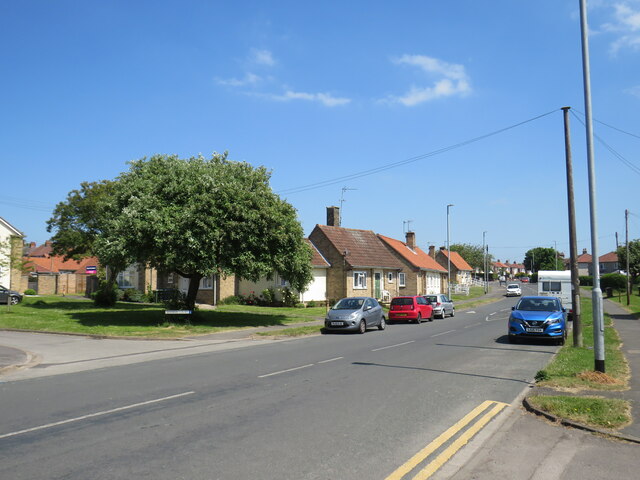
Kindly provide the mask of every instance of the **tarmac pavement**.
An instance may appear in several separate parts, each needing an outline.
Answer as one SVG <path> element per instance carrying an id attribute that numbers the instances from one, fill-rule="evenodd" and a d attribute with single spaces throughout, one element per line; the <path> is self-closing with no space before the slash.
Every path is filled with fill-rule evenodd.
<path id="1" fill-rule="evenodd" d="M 552 480 L 557 479 L 635 479 L 640 466 L 640 423 L 636 421 L 618 431 L 607 431 L 605 436 L 585 430 L 563 426 L 558 418 L 553 422 L 525 411 L 519 402 L 539 387 L 531 386 L 522 392 L 521 398 L 473 438 L 470 443 L 440 469 L 432 478 L 461 480 L 506 479 Z M 256 338 L 253 334 L 257 331 L 280 330 L 283 326 L 248 329 L 177 340 L 141 340 L 92 338 L 87 336 L 7 331 L 0 332 L 0 383 L 78 371 L 249 346 L 261 343 L 280 340 Z M 612 317 L 623 342 L 622 349 L 629 363 L 631 371 L 630 389 L 620 392 L 589 392 L 593 394 L 630 400 L 633 419 L 640 419 L 640 320 L 611 301 L 604 300 L 604 308 Z M 502 289 L 494 287 L 488 297 L 502 298 Z M 464 302 L 457 302 L 458 310 L 464 309 Z"/>

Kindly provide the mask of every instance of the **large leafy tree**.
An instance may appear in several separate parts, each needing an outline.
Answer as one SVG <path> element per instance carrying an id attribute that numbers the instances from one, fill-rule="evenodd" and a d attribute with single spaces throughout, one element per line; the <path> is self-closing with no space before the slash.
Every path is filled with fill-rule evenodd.
<path id="1" fill-rule="evenodd" d="M 640 276 L 640 239 L 638 239 L 629 241 L 629 273 L 632 284 L 634 284 Z M 617 249 L 617 253 L 619 262 L 619 268 L 623 270 L 626 269 L 627 250 L 626 246 L 622 246 Z"/>
<path id="2" fill-rule="evenodd" d="M 209 160 L 201 156 L 184 160 L 175 156 L 159 155 L 131 162 L 129 171 L 122 174 L 116 179 L 112 206 L 113 212 L 95 245 L 96 251 L 110 255 L 117 253 L 165 271 L 174 271 L 191 280 L 186 301 L 188 306 L 193 307 L 201 278 L 215 274 L 233 274 L 253 280 L 276 271 L 288 280 L 294 289 L 303 290 L 311 279 L 311 251 L 303 239 L 303 232 L 294 208 L 275 194 L 269 186 L 270 174 L 264 167 L 253 168 L 249 163 L 229 161 L 226 154 L 214 154 Z"/>
<path id="3" fill-rule="evenodd" d="M 473 245 L 464 243 L 462 244 L 454 244 L 450 245 L 450 250 L 459 253 L 468 264 L 474 269 L 484 270 L 484 258 L 482 245 Z M 487 263 L 489 266 L 492 262 L 492 255 L 487 254 Z"/>
<path id="4" fill-rule="evenodd" d="M 524 264 L 526 269 L 531 271 L 548 270 L 564 270 L 564 264 L 562 258 L 558 256 L 558 252 L 554 249 L 549 247 L 537 247 L 527 251 L 525 255 Z"/>

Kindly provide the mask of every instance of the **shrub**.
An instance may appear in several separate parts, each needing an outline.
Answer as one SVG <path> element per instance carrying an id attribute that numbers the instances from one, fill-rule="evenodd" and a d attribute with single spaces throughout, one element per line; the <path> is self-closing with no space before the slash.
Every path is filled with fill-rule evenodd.
<path id="1" fill-rule="evenodd" d="M 306 308 L 306 306 L 303 302 L 299 302 L 295 304 L 295 308 Z"/>
<path id="2" fill-rule="evenodd" d="M 292 307 L 296 305 L 297 301 L 296 295 L 292 292 L 290 288 L 286 287 L 281 290 L 282 296 L 282 301 L 285 307 Z"/>
<path id="3" fill-rule="evenodd" d="M 262 291 L 262 296 L 266 305 L 269 306 L 273 306 L 275 302 L 275 290 L 272 288 L 268 288 Z"/>
<path id="4" fill-rule="evenodd" d="M 550 379 L 550 377 L 549 373 L 545 370 L 540 370 L 536 373 L 535 378 L 536 382 L 540 382 L 545 381 Z"/>
<path id="5" fill-rule="evenodd" d="M 137 290 L 135 289 L 126 289 L 123 293 L 123 298 L 121 298 L 125 301 L 134 302 L 141 302 L 143 298 L 143 294 Z"/>
<path id="6" fill-rule="evenodd" d="M 219 301 L 219 304 L 226 305 L 237 305 L 241 304 L 241 296 L 236 296 L 232 295 L 232 296 L 227 297 Z"/>
<path id="7" fill-rule="evenodd" d="M 36 291 L 33 289 L 28 289 L 24 291 L 24 295 L 36 295 Z"/>
<path id="8" fill-rule="evenodd" d="M 593 286 L 593 277 L 591 276 L 580 276 L 579 278 L 580 286 Z"/>
<path id="9" fill-rule="evenodd" d="M 166 309 L 173 310 L 184 310 L 188 308 L 186 301 L 186 295 L 179 291 L 180 290 L 175 290 L 169 298 L 163 302 Z"/>
<path id="10" fill-rule="evenodd" d="M 102 279 L 99 283 L 98 289 L 96 290 L 94 298 L 94 304 L 99 307 L 110 307 L 115 305 L 118 299 L 118 292 L 123 292 L 117 289 L 115 282 L 107 282 Z"/>
<path id="11" fill-rule="evenodd" d="M 306 306 L 309 308 L 313 308 L 317 306 L 316 302 L 312 300 L 313 301 L 309 301 Z"/>
<path id="12" fill-rule="evenodd" d="M 609 273 L 611 274 L 606 274 L 601 277 L 601 288 L 611 288 L 615 290 L 626 290 L 626 276 L 618 273 Z"/>

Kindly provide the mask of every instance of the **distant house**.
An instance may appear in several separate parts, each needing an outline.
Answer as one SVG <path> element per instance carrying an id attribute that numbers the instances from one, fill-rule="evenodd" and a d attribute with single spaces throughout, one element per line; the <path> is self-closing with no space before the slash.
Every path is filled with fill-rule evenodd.
<path id="1" fill-rule="evenodd" d="M 24 247 L 24 254 L 23 259 L 26 275 L 22 275 L 21 286 L 24 290 L 28 288 L 35 290 L 38 294 L 77 294 L 84 295 L 87 290 L 87 278 L 96 275 L 100 266 L 96 257 L 89 257 L 79 260 L 65 260 L 63 256 L 53 255 L 51 241 L 47 241 L 42 245 L 38 246 L 33 242 Z"/>
<path id="2" fill-rule="evenodd" d="M 316 225 L 308 238 L 330 265 L 327 271 L 327 297 L 330 301 L 350 296 L 369 296 L 379 299 L 400 295 L 406 291 L 406 272 L 404 266 L 373 231 L 344 228 L 339 226 L 339 207 L 327 207 L 327 225 Z"/>
<path id="3" fill-rule="evenodd" d="M 577 257 L 578 273 L 579 276 L 587 276 L 592 274 L 592 255 L 588 254 L 586 248 L 584 248 L 582 254 Z"/>
<path id="4" fill-rule="evenodd" d="M 456 284 L 470 286 L 472 283 L 472 275 L 473 269 L 463 258 L 458 252 L 450 251 L 452 252 L 447 251 L 445 247 L 441 247 L 437 252 L 434 246 L 429 246 L 429 254 L 444 268 L 449 272 L 449 264 L 451 268 L 451 283 Z"/>
<path id="5" fill-rule="evenodd" d="M 493 265 L 493 273 L 494 271 L 497 276 L 509 276 L 510 271 L 508 265 L 502 262 L 501 262 L 499 258 L 497 261 L 493 262 L 492 267 Z"/>
<path id="6" fill-rule="evenodd" d="M 21 257 L 24 234 L 0 216 L 0 246 L 5 247 L 0 249 L 0 285 L 10 289 L 24 291 L 20 288 L 21 272 L 11 267 L 11 258 Z"/>
<path id="7" fill-rule="evenodd" d="M 406 242 L 379 235 L 378 236 L 387 246 L 397 259 L 405 265 L 404 289 L 403 294 L 416 295 L 442 293 L 446 291 L 447 273 L 447 269 L 443 268 L 436 260 L 417 246 L 414 232 L 406 232 Z M 388 281 L 394 281 L 393 273 L 389 273 Z"/>
<path id="8" fill-rule="evenodd" d="M 331 265 L 322 255 L 309 239 L 305 239 L 312 251 L 312 257 L 311 262 L 313 279 L 304 292 L 297 292 L 300 302 L 318 301 L 323 302 L 327 299 L 326 295 L 327 289 L 327 271 Z M 282 289 L 289 287 L 289 281 L 275 272 L 269 277 L 265 277 L 255 282 L 241 278 L 238 283 L 238 294 L 245 296 L 252 294 L 259 297 L 264 290 L 269 289 L 274 290 L 276 299 L 281 300 L 281 295 Z"/>
<path id="9" fill-rule="evenodd" d="M 619 261 L 618 256 L 616 252 L 610 252 L 606 254 L 599 257 L 599 268 L 601 274 L 616 273 L 620 271 Z"/>

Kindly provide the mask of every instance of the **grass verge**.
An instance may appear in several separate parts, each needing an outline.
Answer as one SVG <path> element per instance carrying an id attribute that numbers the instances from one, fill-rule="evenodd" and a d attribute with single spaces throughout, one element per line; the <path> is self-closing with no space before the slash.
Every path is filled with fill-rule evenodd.
<path id="1" fill-rule="evenodd" d="M 598 397 L 577 397 L 555 396 L 535 395 L 527 398 L 530 404 L 539 409 L 550 412 L 559 417 L 585 425 L 614 429 L 618 429 L 630 423 L 629 403 L 619 399 L 609 399 Z"/>
<path id="2" fill-rule="evenodd" d="M 309 326 L 293 327 L 269 331 L 267 332 L 256 332 L 256 336 L 271 337 L 295 337 L 309 335 L 320 334 L 323 327 L 322 325 L 315 325 L 313 326 Z"/>
<path id="3" fill-rule="evenodd" d="M 583 341 L 584 348 L 573 347 L 573 338 L 571 334 L 566 344 L 558 353 L 547 367 L 536 375 L 537 385 L 563 391 L 571 391 L 574 395 L 543 396 L 531 396 L 527 398 L 534 407 L 559 417 L 569 419 L 596 428 L 603 427 L 615 429 L 628 424 L 631 420 L 629 402 L 622 400 L 576 395 L 585 390 L 622 390 L 628 388 L 629 368 L 620 347 L 620 340 L 617 331 L 613 328 L 611 318 L 605 314 L 605 353 L 607 373 L 594 372 L 594 368 L 592 300 L 583 297 L 581 301 L 582 313 Z"/>
<path id="4" fill-rule="evenodd" d="M 295 308 L 275 308 L 244 306 L 225 306 L 215 310 L 198 310 L 188 322 L 172 321 L 165 319 L 163 306 L 158 305 L 118 302 L 114 308 L 96 308 L 91 300 L 56 296 L 43 296 L 41 297 L 28 297 L 21 303 L 8 309 L 0 308 L 0 328 L 71 333 L 119 337 L 178 338 L 254 327 L 273 326 L 309 322 L 325 316 L 325 309 L 321 307 L 303 309 Z"/>

